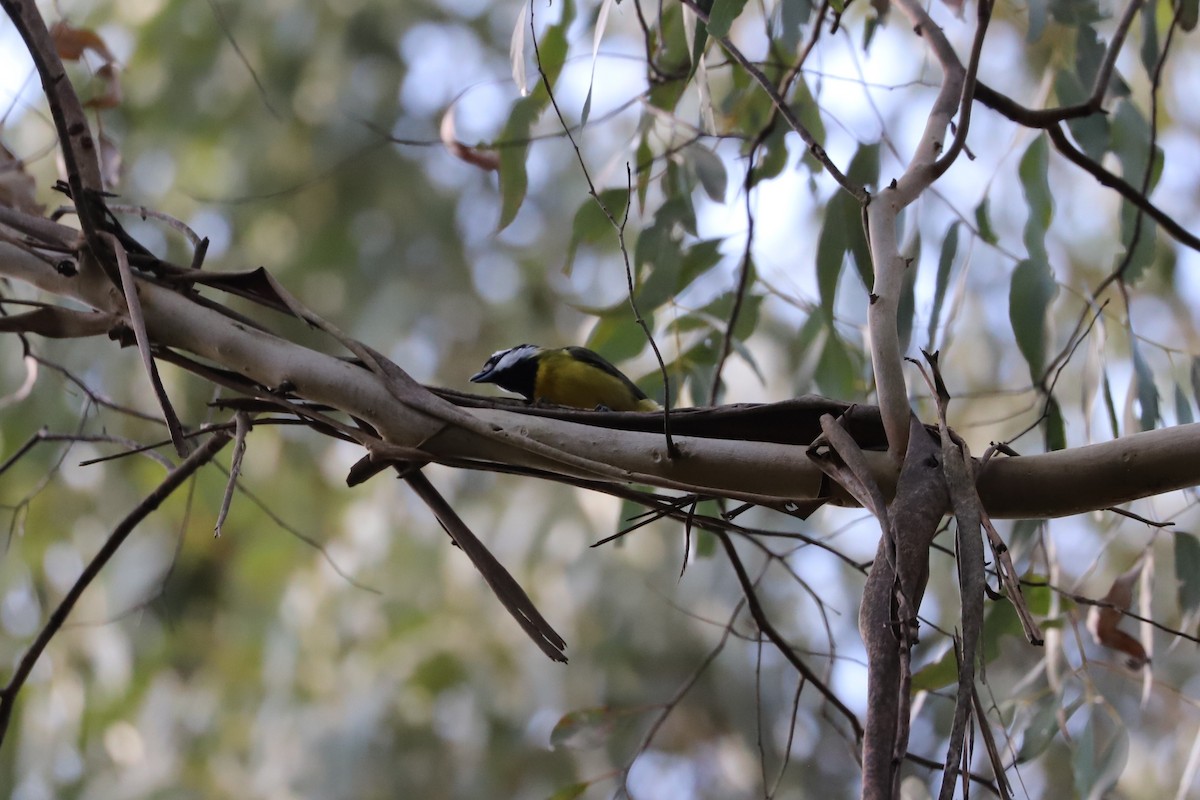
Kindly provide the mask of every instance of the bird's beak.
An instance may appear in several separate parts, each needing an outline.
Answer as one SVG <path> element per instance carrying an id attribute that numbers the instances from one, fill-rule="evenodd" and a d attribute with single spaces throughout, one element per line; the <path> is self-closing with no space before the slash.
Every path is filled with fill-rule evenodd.
<path id="1" fill-rule="evenodd" d="M 474 383 L 487 382 L 492 372 L 492 369 L 485 367 L 484 369 L 471 376 L 469 380 Z"/>

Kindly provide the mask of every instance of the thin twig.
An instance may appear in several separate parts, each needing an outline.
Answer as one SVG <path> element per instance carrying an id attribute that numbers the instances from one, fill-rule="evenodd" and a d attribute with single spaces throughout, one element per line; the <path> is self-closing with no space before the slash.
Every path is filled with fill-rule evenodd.
<path id="1" fill-rule="evenodd" d="M 210 461 L 230 439 L 228 433 L 218 432 L 194 452 L 177 467 L 118 524 L 101 548 L 85 568 L 48 620 L 33 643 L 21 659 L 8 683 L 0 692 L 0 743 L 5 736 L 18 693 L 28 678 L 41 654 L 64 623 L 83 593 L 136 527 L 196 471 Z"/>
<path id="2" fill-rule="evenodd" d="M 760 605 L 753 585 L 730 538 L 723 532 L 718 532 L 717 535 L 735 572 L 755 622 L 784 656 L 848 722 L 854 733 L 856 741 L 861 741 L 863 736 L 863 728 L 856 715 L 841 700 L 837 695 L 795 652 L 791 646 L 772 624 Z"/>
<path id="3" fill-rule="evenodd" d="M 571 144 L 589 189 L 589 193 L 617 233 L 619 246 L 624 261 L 628 299 L 636 320 L 653 351 L 660 370 L 664 388 L 663 416 L 664 420 L 664 436 L 669 457 L 676 459 L 680 454 L 671 434 L 670 417 L 672 402 L 669 377 L 664 360 L 652 333 L 637 304 L 631 264 L 625 238 L 625 230 L 632 204 L 632 168 L 626 163 L 627 179 L 625 212 L 619 223 L 600 197 L 593 182 L 580 148 L 573 135 L 558 104 L 548 77 L 542 67 L 539 44 L 534 25 L 533 4 L 531 0 L 529 10 L 531 35 L 538 71 L 549 100 L 558 118 L 561 127 Z"/>
<path id="4" fill-rule="evenodd" d="M 114 234 L 105 232 L 100 235 L 112 247 L 118 266 L 130 326 L 134 333 L 138 350 L 159 403 L 170 435 L 177 452 L 181 456 L 187 456 L 188 446 L 183 436 L 182 426 L 163 385 L 153 356 L 139 297 L 137 284 L 134 279 L 124 247 Z"/>
<path id="5" fill-rule="evenodd" d="M 804 142 L 814 158 L 820 162 L 834 180 L 861 203 L 866 203 L 869 197 L 865 188 L 853 182 L 836 165 L 813 135 L 801 121 L 795 112 L 763 72 L 732 43 L 727 36 L 713 37 L 732 58 L 743 68 L 768 96 L 776 109 Z M 681 0 L 682 4 L 692 11 L 700 19 L 707 23 L 709 19 L 708 14 L 696 0 Z"/>

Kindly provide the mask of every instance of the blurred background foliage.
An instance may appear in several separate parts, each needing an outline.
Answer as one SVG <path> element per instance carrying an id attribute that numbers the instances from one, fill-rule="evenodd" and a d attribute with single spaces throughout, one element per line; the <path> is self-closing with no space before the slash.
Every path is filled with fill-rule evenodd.
<path id="1" fill-rule="evenodd" d="M 633 4 L 481 2 L 126 2 L 62 2 L 46 13 L 97 32 L 120 63 L 121 102 L 96 117 L 120 158 L 118 201 L 173 215 L 212 240 L 206 269 L 266 267 L 311 307 L 426 382 L 460 389 L 491 351 L 518 343 L 591 344 L 661 397 L 663 387 L 629 305 L 626 268 L 613 225 L 588 195 L 589 178 L 624 232 L 639 308 L 655 332 L 681 404 L 705 404 L 743 270 L 748 270 L 720 400 L 763 402 L 810 392 L 869 402 L 871 373 L 863 349 L 868 272 L 858 212 L 773 114 L 767 97 L 714 45 L 697 69 L 677 4 L 642 4 L 654 36 L 645 43 Z M 660 522 L 597 551 L 587 547 L 620 527 L 618 502 L 512 477 L 431 469 L 431 475 L 569 641 L 570 666 L 551 664 L 525 639 L 421 504 L 385 476 L 349 491 L 343 477 L 359 453 L 299 431 L 261 427 L 251 436 L 243 484 L 222 538 L 211 533 L 226 478 L 211 469 L 140 528 L 89 592 L 26 686 L 0 760 L 0 784 L 15 798 L 520 798 L 613 797 L 629 764 L 628 788 L 636 798 L 758 797 L 850 796 L 857 782 L 853 739 L 776 651 L 756 642 L 734 576 L 705 539 Z M 1029 132 L 977 107 L 966 158 L 905 214 L 903 236 L 915 267 L 905 323 L 915 346 L 942 348 L 955 425 L 977 452 L 1051 414 L 1015 446 L 1027 453 L 1193 419 L 1196 383 L 1197 255 L 1143 225 L 1129 282 L 1106 289 L 1107 306 L 1046 394 L 1045 369 L 1070 346 L 1091 294 L 1134 242 L 1131 212 Z M 1187 796 L 1200 720 L 1194 644 L 1155 632 L 1155 681 L 1143 705 L 1140 679 L 1085 636 L 1082 610 L 1061 593 L 1030 592 L 1051 636 L 1045 652 L 1024 644 L 1001 603 L 989 606 L 987 680 L 1027 797 L 1112 790 L 1122 797 Z M 7 535 L 0 571 L 0 660 L 14 663 L 113 526 L 160 478 L 163 468 L 145 455 L 79 467 L 120 444 L 42 442 L 0 480 Z M 939 75 L 906 22 L 855 3 L 818 41 L 788 99 L 836 162 L 872 186 L 897 176 L 917 139 Z M 1178 523 L 1172 533 L 1111 514 L 1004 526 L 1019 567 L 1066 590 L 1098 598 L 1139 557 L 1149 558 L 1141 613 L 1195 633 L 1199 574 L 1193 492 L 1136 503 L 1139 514 Z M 1082 149 L 1140 184 L 1157 112 L 1156 200 L 1188 229 L 1197 230 L 1195 44 L 1180 32 L 1156 96 L 1150 81 L 1173 7 L 1150 3 L 1135 21 L 1106 116 L 1071 124 Z M 34 342 L 42 364 L 32 393 L 0 414 L 0 453 L 9 455 L 38 430 L 154 441 L 161 426 L 99 407 L 60 367 L 102 398 L 155 413 L 136 355 L 105 342 Z M 997 5 L 980 75 L 1030 105 L 1078 102 L 1114 29 L 1114 7 L 1084 0 Z M 782 554 L 760 578 L 761 599 L 778 627 L 860 715 L 866 674 L 855 624 L 862 573 L 828 551 L 767 543 Z M 10 24 L 0 21 L 5 144 L 38 180 L 40 201 L 54 207 L 55 138 L 33 71 Z M 816 6 L 783 0 L 741 7 L 730 34 L 777 82 L 813 33 Z M 878 528 L 860 511 L 825 509 L 806 522 L 754 510 L 740 523 L 821 537 L 853 562 L 872 558 Z M 539 84 L 531 41 L 517 48 L 528 96 L 513 83 L 513 30 L 532 8 L 543 62 L 563 62 L 554 93 L 588 167 L 586 176 Z M 957 613 L 952 556 L 936 552 L 925 617 L 951 630 Z M 952 702 L 923 693 L 911 750 L 938 759 Z M 187 423 L 210 419 L 211 387 L 167 368 L 164 380 Z M 452 103 L 456 138 L 467 146 L 499 144 L 501 177 L 452 156 L 439 140 Z M 127 228 L 156 252 L 189 262 L 184 240 L 160 222 L 126 214 Z M 19 340 L 0 338 L 3 395 L 26 379 Z M 929 627 L 918 655 L 932 689 L 949 639 Z M 938 4 L 931 10 L 964 55 L 975 27 Z M 290 337 L 333 352 L 331 343 L 281 318 L 265 320 Z M 83 95 L 101 90 L 85 63 L 70 73 Z M 672 711 L 646 747 L 641 741 L 668 703 Z"/>

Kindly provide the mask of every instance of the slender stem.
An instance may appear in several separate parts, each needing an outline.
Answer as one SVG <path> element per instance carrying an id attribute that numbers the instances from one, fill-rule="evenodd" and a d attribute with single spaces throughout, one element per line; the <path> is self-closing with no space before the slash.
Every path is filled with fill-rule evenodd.
<path id="1" fill-rule="evenodd" d="M 229 434 L 222 431 L 215 434 L 176 468 L 169 472 L 160 484 L 120 522 L 54 611 L 29 649 L 21 659 L 10 681 L 0 692 L 0 743 L 6 734 L 17 695 L 32 671 L 38 659 L 56 633 L 60 630 L 72 610 L 84 592 L 136 527 L 196 471 L 213 459 L 230 439 Z"/>

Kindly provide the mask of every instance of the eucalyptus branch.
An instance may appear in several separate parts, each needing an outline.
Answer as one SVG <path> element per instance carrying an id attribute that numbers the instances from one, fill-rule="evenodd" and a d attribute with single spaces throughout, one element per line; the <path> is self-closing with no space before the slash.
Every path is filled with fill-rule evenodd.
<path id="1" fill-rule="evenodd" d="M 0 4 L 22 38 L 38 72 L 59 139 L 72 199 L 85 236 L 101 267 L 115 284 L 119 281 L 114 268 L 101 257 L 104 252 L 99 236 L 103 228 L 104 213 L 101 198 L 105 189 L 99 159 L 99 146 L 92 133 L 82 104 L 67 74 L 51 34 L 33 0 L 0 0 Z"/>
<path id="2" fill-rule="evenodd" d="M 1140 194 L 1148 197 L 1155 167 L 1155 152 L 1157 147 L 1159 123 L 1159 96 L 1163 72 L 1175 33 L 1180 24 L 1182 4 L 1176 4 L 1171 23 L 1168 28 L 1161 52 L 1151 76 L 1150 107 L 1150 129 L 1145 168 L 1143 172 Z M 1134 229 L 1125 253 L 1119 266 L 1099 284 L 1093 292 L 1094 299 L 1114 280 L 1124 280 L 1125 275 L 1133 261 L 1143 230 L 1143 221 L 1146 211 L 1138 206 L 1135 217 Z"/>
<path id="3" fill-rule="evenodd" d="M 1012 121 L 1028 127 L 1039 128 L 1057 127 L 1063 121 L 1089 116 L 1100 111 L 1118 58 L 1129 30 L 1137 13 L 1144 4 L 1146 0 L 1130 0 L 1124 10 L 1097 71 L 1090 96 L 1082 103 L 1046 109 L 1033 109 L 1022 105 L 981 82 L 977 87 L 975 98 Z"/>
<path id="4" fill-rule="evenodd" d="M 951 146 L 942 157 L 937 160 L 933 168 L 934 180 L 941 176 L 953 163 L 964 149 L 969 129 L 981 53 L 994 5 L 994 0 L 979 0 L 977 16 L 977 26 L 963 84 L 962 97 L 959 108 L 959 120 Z"/>
<path id="5" fill-rule="evenodd" d="M 945 35 L 917 0 L 896 0 L 896 4 L 909 18 L 918 34 L 926 40 L 942 68 L 943 81 L 928 115 L 924 132 L 902 176 L 877 194 L 865 208 L 868 235 L 874 268 L 874 285 L 871 292 L 868 319 L 871 360 L 878 400 L 888 438 L 889 456 L 899 466 L 908 448 L 909 417 L 911 413 L 897 327 L 899 304 L 908 263 L 899 253 L 896 223 L 900 211 L 922 194 L 947 167 L 950 162 L 937 160 L 944 150 L 944 137 L 963 96 L 965 70 Z"/>
<path id="6" fill-rule="evenodd" d="M 1091 175 L 1102 185 L 1115 191 L 1153 219 L 1171 236 L 1185 246 L 1200 252 L 1200 237 L 1190 232 L 1171 216 L 1156 206 L 1147 196 L 1125 180 L 1109 171 L 1075 147 L 1069 140 L 1065 131 L 1058 124 L 1046 128 L 1047 134 L 1058 151 L 1070 161 Z"/>

